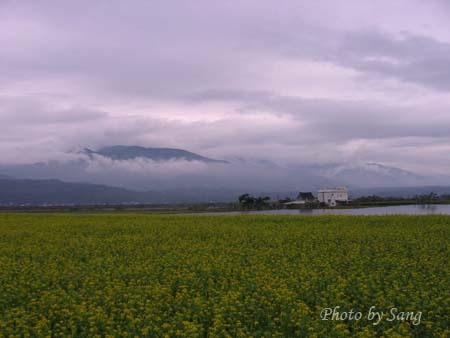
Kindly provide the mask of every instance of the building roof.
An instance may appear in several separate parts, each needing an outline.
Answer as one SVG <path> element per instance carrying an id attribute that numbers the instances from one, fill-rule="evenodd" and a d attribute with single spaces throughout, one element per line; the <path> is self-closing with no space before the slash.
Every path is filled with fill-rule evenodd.
<path id="1" fill-rule="evenodd" d="M 331 188 L 320 189 L 319 192 L 319 193 L 332 192 L 348 192 L 348 189 L 345 187 L 339 187 L 337 188 L 333 188 L 329 189 Z"/>
<path id="2" fill-rule="evenodd" d="M 315 198 L 311 192 L 299 192 L 299 195 L 298 193 L 297 199 L 304 200 L 314 200 Z"/>
<path id="3" fill-rule="evenodd" d="M 296 200 L 294 201 L 283 203 L 285 205 L 298 205 L 305 204 L 305 201 L 302 201 Z"/>

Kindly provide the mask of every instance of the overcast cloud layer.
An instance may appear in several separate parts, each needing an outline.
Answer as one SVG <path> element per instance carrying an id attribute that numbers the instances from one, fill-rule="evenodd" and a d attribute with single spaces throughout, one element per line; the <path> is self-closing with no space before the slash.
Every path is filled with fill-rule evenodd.
<path id="1" fill-rule="evenodd" d="M 394 0 L 366 1 L 357 0 L 279 1 L 82 1 L 16 1 L 0 0 L 0 149 L 2 162 L 17 162 L 42 160 L 79 147 L 97 148 L 101 146 L 119 144 L 184 148 L 216 159 L 232 156 L 268 159 L 282 163 L 379 162 L 421 172 L 446 173 L 450 167 L 450 8 L 448 0 Z"/>

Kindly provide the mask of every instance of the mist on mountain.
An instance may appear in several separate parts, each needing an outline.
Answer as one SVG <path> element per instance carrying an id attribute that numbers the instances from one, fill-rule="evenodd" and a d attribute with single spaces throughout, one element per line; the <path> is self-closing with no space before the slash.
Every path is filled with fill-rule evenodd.
<path id="1" fill-rule="evenodd" d="M 0 166 L 0 174 L 22 179 L 56 179 L 68 182 L 81 182 L 104 185 L 139 191 L 159 191 L 178 189 L 195 189 L 233 191 L 315 191 L 320 188 L 344 185 L 352 189 L 383 187 L 396 187 L 421 186 L 446 183 L 444 178 L 427 177 L 397 168 L 375 163 L 328 163 L 310 164 L 306 163 L 280 164 L 262 158 L 238 158 L 214 159 L 182 149 L 166 148 L 149 148 L 138 146 L 115 145 L 93 150 L 86 148 L 71 152 L 66 156 L 51 160 L 26 164 L 4 164 Z"/>

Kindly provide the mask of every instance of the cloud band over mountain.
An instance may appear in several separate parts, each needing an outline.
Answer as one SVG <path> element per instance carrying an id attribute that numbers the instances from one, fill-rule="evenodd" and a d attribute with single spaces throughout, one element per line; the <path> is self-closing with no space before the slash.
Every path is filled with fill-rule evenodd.
<path id="1" fill-rule="evenodd" d="M 296 1 L 274 2 L 246 1 L 238 4 L 218 1 L 175 2 L 171 1 L 93 2 L 83 0 L 64 4 L 52 1 L 20 2 L 7 0 L 0 2 L 0 161 L 4 163 L 32 163 L 66 156 L 68 150 L 84 146 L 96 148 L 112 144 L 122 144 L 189 149 L 212 158 L 237 157 L 267 159 L 282 164 L 379 162 L 426 174 L 448 172 L 450 144 L 450 28 L 448 19 L 450 8 L 444 0 L 354 1 Z"/>

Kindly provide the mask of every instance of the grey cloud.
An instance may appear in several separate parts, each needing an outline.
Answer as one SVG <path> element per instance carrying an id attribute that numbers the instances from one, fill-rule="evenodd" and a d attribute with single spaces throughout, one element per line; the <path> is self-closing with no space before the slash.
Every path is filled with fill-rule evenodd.
<path id="1" fill-rule="evenodd" d="M 220 2 L 173 3 L 169 2 L 138 2 L 133 6 L 117 2 L 91 4 L 83 1 L 57 6 L 52 2 L 41 1 L 31 4 L 10 3 L 5 6 L 4 17 L 19 20 L 15 24 L 9 23 L 14 28 L 24 22 L 30 22 L 29 31 L 15 35 L 0 35 L 0 42 L 8 46 L 0 56 L 0 69 L 14 78 L 53 76 L 63 76 L 81 79 L 90 87 L 126 96 L 152 97 L 170 100 L 181 99 L 193 90 L 206 90 L 218 86 L 233 87 L 243 83 L 256 84 L 264 71 L 263 67 L 283 58 L 297 58 L 331 63 L 363 72 L 379 74 L 441 90 L 449 90 L 450 44 L 426 36 L 408 35 L 398 38 L 376 29 L 359 31 L 334 30 L 313 24 L 304 18 L 294 2 L 280 6 L 251 1 L 238 6 Z M 8 31 L 8 20 L 4 20 L 4 29 Z M 85 8 L 89 5 L 91 15 L 87 15 Z"/>
<path id="2" fill-rule="evenodd" d="M 68 78 L 81 78 L 88 86 L 100 91 L 107 91 L 130 97 L 139 96 L 172 99 L 186 92 L 186 88 L 204 88 L 217 83 L 233 83 L 237 70 L 241 75 L 246 74 L 250 57 L 229 46 L 235 38 L 233 34 L 239 34 L 226 19 L 213 18 L 211 11 L 222 14 L 227 5 L 209 7 L 209 12 L 203 10 L 200 4 L 179 3 L 175 6 L 164 2 L 150 2 L 138 1 L 135 6 L 124 5 L 120 2 L 114 2 L 110 5 L 80 1 L 68 5 L 69 10 L 64 6 L 57 6 L 52 2 L 43 1 L 38 4 L 16 4 L 6 7 L 4 14 L 9 19 L 8 13 L 14 12 L 12 23 L 4 19 L 4 29 L 8 30 L 8 23 L 14 27 L 23 22 L 30 22 L 30 31 L 23 34 L 0 36 L 0 42 L 9 46 L 0 56 L 0 68 L 2 72 L 16 79 L 47 76 L 64 76 Z M 232 8 L 228 11 L 231 21 L 239 12 Z M 86 15 L 86 5 L 93 15 Z"/>
<path id="3" fill-rule="evenodd" d="M 0 96 L 0 112 L 1 122 L 8 125 L 9 127 L 16 126 L 21 126 L 47 124 L 68 124 L 88 122 L 93 122 L 100 119 L 106 119 L 109 115 L 105 112 L 80 106 L 59 107 L 31 96 Z"/>
<path id="4" fill-rule="evenodd" d="M 185 96 L 185 100 L 190 101 L 195 103 L 199 103 L 207 101 L 219 101 L 256 102 L 266 100 L 276 95 L 267 91 L 244 90 L 232 89 L 211 89 L 209 90 L 195 92 Z"/>
<path id="5" fill-rule="evenodd" d="M 338 22 L 325 23 L 314 18 L 329 17 L 335 9 L 352 12 L 355 1 L 325 2 L 320 6 L 308 1 L 274 2 L 248 1 L 237 3 L 218 1 L 175 2 L 174 1 L 140 1 L 129 2 L 116 1 L 101 2 L 81 1 L 64 2 L 44 1 L 26 2 L 0 1 L 0 151 L 11 158 L 19 151 L 33 155 L 38 151 L 47 156 L 51 149 L 63 151 L 79 146 L 91 147 L 114 144 L 133 144 L 180 147 L 218 157 L 228 155 L 291 158 L 308 161 L 345 160 L 367 158 L 372 154 L 380 160 L 388 145 L 379 140 L 396 140 L 414 137 L 431 139 L 430 145 L 410 143 L 414 149 L 428 149 L 435 154 L 444 153 L 439 145 L 449 145 L 449 102 L 444 100 L 440 109 L 433 104 L 435 98 L 445 96 L 450 89 L 450 43 L 425 32 L 393 33 L 391 27 L 371 27 L 373 21 L 351 28 Z M 348 80 L 356 88 L 376 79 L 382 88 L 391 78 L 399 81 L 398 87 L 407 99 L 414 99 L 414 93 L 405 84 L 411 83 L 430 96 L 422 104 L 393 102 L 387 93 L 363 93 L 361 99 L 336 99 L 340 91 L 329 93 L 325 82 L 316 92 L 307 94 L 308 85 L 297 81 L 304 71 L 307 82 L 320 82 L 320 75 L 307 71 L 308 64 L 333 65 L 340 71 L 354 70 Z M 280 75 L 279 66 L 292 67 L 292 75 Z M 202 118 L 201 113 L 213 115 L 216 107 L 221 111 L 215 119 Z M 406 20 L 403 13 L 397 13 L 399 27 Z M 159 111 L 161 102 L 171 106 L 164 112 Z M 30 91 L 40 94 L 29 98 Z M 198 108 L 195 118 L 189 115 Z M 391 8 L 386 0 L 386 12 Z"/>
<path id="6" fill-rule="evenodd" d="M 237 90 L 212 90 L 204 92 L 198 92 L 191 96 L 194 101 L 227 101 L 238 102 L 241 106 L 236 110 L 242 113 L 252 113 L 271 112 L 275 114 L 288 115 L 305 125 L 299 129 L 304 140 L 314 137 L 330 140 L 347 140 L 361 138 L 368 139 L 375 138 L 424 137 L 447 137 L 450 133 L 450 116 L 445 116 L 446 108 L 430 111 L 430 107 L 406 105 L 398 105 L 394 106 L 367 100 L 349 100 L 311 99 L 300 97 L 285 96 L 269 92 Z M 420 117 L 430 114 L 437 117 L 424 120 Z"/>
<path id="7" fill-rule="evenodd" d="M 429 87 L 447 91 L 450 90 L 450 43 L 439 42 L 429 37 L 408 35 L 401 38 L 397 38 L 375 31 L 368 31 L 360 33 L 348 33 L 344 35 L 332 58 L 333 61 L 341 65 L 363 71 L 373 72 L 397 78 L 401 80 L 420 84 Z"/>
<path id="8" fill-rule="evenodd" d="M 377 28 L 365 29 L 361 31 L 335 30 L 314 26 L 306 26 L 300 24 L 297 31 L 294 26 L 281 32 L 271 31 L 273 44 L 264 42 L 257 44 L 257 48 L 270 49 L 269 53 L 277 53 L 288 58 L 312 60 L 319 62 L 329 62 L 338 66 L 353 69 L 362 73 L 375 74 L 421 85 L 431 89 L 450 91 L 450 43 L 438 40 L 433 37 L 404 32 L 398 36 L 383 31 Z"/>

